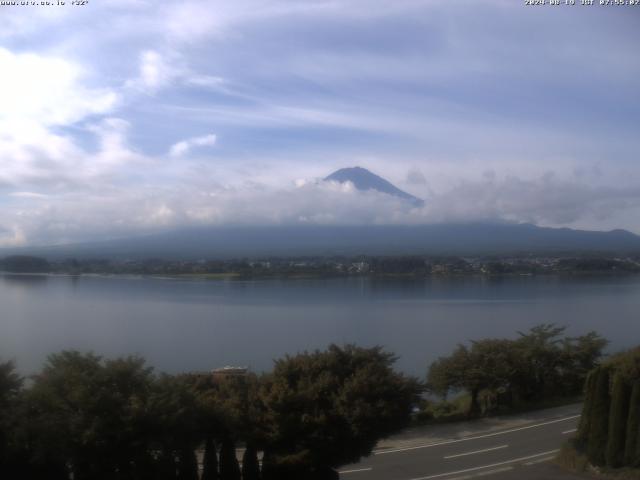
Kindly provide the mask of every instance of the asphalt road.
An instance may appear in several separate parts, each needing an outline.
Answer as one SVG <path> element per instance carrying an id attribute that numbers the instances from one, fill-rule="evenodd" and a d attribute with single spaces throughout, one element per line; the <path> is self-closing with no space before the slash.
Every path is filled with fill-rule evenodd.
<path id="1" fill-rule="evenodd" d="M 560 417 L 538 418 L 532 423 L 502 430 L 478 431 L 468 436 L 422 444 L 416 444 L 402 448 L 390 448 L 378 450 L 362 462 L 340 468 L 340 479 L 347 480 L 459 480 L 492 476 L 497 480 L 534 478 L 541 479 L 562 479 L 579 478 L 561 471 L 549 463 L 553 459 L 561 445 L 575 432 L 579 416 L 575 414 Z"/>

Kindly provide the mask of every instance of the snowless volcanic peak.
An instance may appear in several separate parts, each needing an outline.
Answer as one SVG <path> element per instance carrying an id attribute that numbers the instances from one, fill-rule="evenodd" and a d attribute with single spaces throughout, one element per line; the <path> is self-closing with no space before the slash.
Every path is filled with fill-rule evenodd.
<path id="1" fill-rule="evenodd" d="M 388 181 L 364 168 L 360 167 L 351 167 L 337 170 L 324 179 L 326 181 L 334 181 L 342 183 L 350 182 L 359 190 L 365 191 L 368 190 L 374 190 L 404 199 L 413 203 L 417 206 L 422 206 L 424 201 L 398 188 Z"/>

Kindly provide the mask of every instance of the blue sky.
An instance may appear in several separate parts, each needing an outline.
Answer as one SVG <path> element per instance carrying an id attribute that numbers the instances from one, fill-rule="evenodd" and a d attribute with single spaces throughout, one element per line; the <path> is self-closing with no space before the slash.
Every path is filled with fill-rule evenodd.
<path id="1" fill-rule="evenodd" d="M 526 6 L 518 0 L 445 0 L 205 1 L 161 2 L 138 0 L 91 1 L 85 6 L 0 6 L 0 245 L 58 243 L 133 234 L 189 225 L 243 223 L 426 223 L 443 221 L 502 220 L 595 229 L 625 228 L 640 233 L 640 177 L 638 121 L 640 117 L 640 57 L 637 53 L 640 6 Z M 426 201 L 424 208 L 409 207 L 382 195 L 316 181 L 340 167 L 363 165 Z"/>

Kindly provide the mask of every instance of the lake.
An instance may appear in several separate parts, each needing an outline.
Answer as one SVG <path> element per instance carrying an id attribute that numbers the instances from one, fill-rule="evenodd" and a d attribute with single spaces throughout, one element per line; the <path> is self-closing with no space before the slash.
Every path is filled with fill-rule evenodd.
<path id="1" fill-rule="evenodd" d="M 85 276 L 0 275 L 0 359 L 16 359 L 20 372 L 31 373 L 39 369 L 49 353 L 67 349 L 91 350 L 106 356 L 140 354 L 161 372 L 200 371 L 227 365 L 244 365 L 256 371 L 269 370 L 274 358 L 307 349 L 323 348 L 332 343 L 355 343 L 362 346 L 382 345 L 399 356 L 396 367 L 408 373 L 423 376 L 431 360 L 450 352 L 458 342 L 487 337 L 513 337 L 532 326 L 544 322 L 568 326 L 568 334 L 579 335 L 595 329 L 611 341 L 610 351 L 640 344 L 640 276 L 573 278 L 542 277 L 391 279 L 348 278 L 324 279 L 209 280 Z"/>

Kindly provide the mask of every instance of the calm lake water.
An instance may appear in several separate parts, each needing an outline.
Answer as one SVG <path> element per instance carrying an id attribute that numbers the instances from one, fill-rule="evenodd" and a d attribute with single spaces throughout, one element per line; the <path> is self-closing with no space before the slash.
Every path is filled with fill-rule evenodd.
<path id="1" fill-rule="evenodd" d="M 273 358 L 307 349 L 323 348 L 332 343 L 352 342 L 362 346 L 382 345 L 400 356 L 396 367 L 411 374 L 423 376 L 430 361 L 449 352 L 459 342 L 491 336 L 514 337 L 518 331 L 546 321 L 568 326 L 568 334 L 578 335 L 594 329 L 610 339 L 612 351 L 640 344 L 640 277 L 558 278 L 554 277 L 474 278 L 411 280 L 349 278 L 300 280 L 185 280 L 150 278 L 84 277 L 7 275 L 0 277 L 0 358 L 14 358 L 24 374 L 37 371 L 49 353 L 69 348 L 93 351 L 108 356 L 140 354 L 159 370 L 171 372 L 209 369 L 226 365 L 246 365 L 257 371 L 270 369 Z"/>

